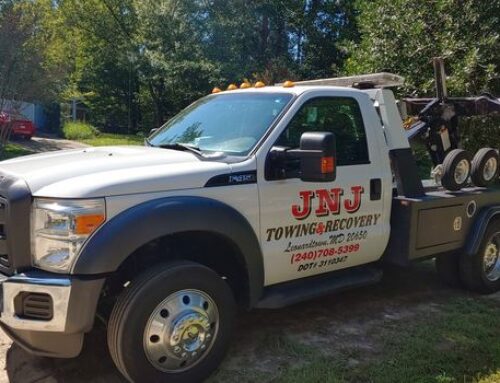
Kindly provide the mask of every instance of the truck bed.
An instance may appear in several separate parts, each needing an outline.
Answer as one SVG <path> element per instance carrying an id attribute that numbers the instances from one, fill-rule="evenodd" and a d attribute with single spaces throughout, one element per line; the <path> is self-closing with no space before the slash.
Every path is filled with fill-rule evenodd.
<path id="1" fill-rule="evenodd" d="M 500 188 L 467 188 L 457 192 L 451 192 L 440 188 L 427 186 L 425 196 L 418 198 L 410 198 L 399 196 L 394 197 L 392 202 L 391 225 L 391 235 L 387 249 L 383 257 L 384 262 L 404 266 L 413 260 L 430 257 L 443 253 L 460 250 L 464 247 L 472 226 L 485 207 L 500 204 Z"/>

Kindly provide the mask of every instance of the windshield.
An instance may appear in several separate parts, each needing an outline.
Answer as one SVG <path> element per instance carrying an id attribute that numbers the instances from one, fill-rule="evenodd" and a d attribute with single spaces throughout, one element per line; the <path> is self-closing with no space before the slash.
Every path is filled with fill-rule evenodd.
<path id="1" fill-rule="evenodd" d="M 165 146 L 183 144 L 195 147 L 202 151 L 215 152 L 223 152 L 227 154 L 241 156 L 247 155 L 254 147 L 291 99 L 293 95 L 284 93 L 234 93 L 206 97 L 194 103 L 169 121 L 156 132 L 149 141 L 152 146 Z"/>

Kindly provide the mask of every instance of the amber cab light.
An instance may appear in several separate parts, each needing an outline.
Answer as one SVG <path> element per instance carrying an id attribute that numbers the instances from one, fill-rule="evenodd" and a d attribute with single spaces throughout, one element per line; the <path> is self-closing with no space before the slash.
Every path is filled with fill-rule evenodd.
<path id="1" fill-rule="evenodd" d="M 334 172 L 335 162 L 335 158 L 333 157 L 322 157 L 321 160 L 321 173 L 324 174 L 332 173 Z"/>

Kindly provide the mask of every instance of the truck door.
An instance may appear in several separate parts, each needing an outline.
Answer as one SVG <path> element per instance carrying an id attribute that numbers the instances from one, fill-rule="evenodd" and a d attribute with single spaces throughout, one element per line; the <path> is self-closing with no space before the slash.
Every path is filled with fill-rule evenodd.
<path id="1" fill-rule="evenodd" d="M 258 178 L 261 219 L 261 243 L 264 255 L 265 272 L 267 285 L 373 262 L 380 258 L 388 242 L 390 228 L 389 221 L 392 186 L 392 179 L 387 152 L 383 153 L 384 141 L 382 128 L 372 105 L 367 96 L 359 92 L 346 90 L 333 97 L 337 92 L 317 91 L 312 95 L 303 95 L 297 100 L 271 138 L 272 142 L 258 158 L 259 164 Z M 334 132 L 337 143 L 337 179 L 333 182 L 305 182 L 297 178 L 299 165 L 296 161 L 287 161 L 283 169 L 277 172 L 269 171 L 275 165 L 269 153 L 276 147 L 299 148 L 301 134 L 312 131 Z"/>

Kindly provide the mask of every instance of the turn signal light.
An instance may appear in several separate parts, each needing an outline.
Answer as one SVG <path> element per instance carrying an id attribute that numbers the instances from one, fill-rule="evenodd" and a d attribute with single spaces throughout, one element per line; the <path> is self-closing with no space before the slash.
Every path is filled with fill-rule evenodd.
<path id="1" fill-rule="evenodd" d="M 217 87 L 214 87 L 212 91 L 212 94 L 220 93 L 221 91 L 221 89 Z"/>
<path id="2" fill-rule="evenodd" d="M 283 87 L 288 88 L 294 87 L 295 86 L 294 82 L 288 80 L 283 83 Z"/>
<path id="3" fill-rule="evenodd" d="M 234 84 L 230 84 L 227 89 L 228 90 L 230 91 L 238 89 L 238 87 Z"/>
<path id="4" fill-rule="evenodd" d="M 266 84 L 264 82 L 260 81 L 259 81 L 255 83 L 255 88 L 262 88 L 266 86 Z"/>
<path id="5" fill-rule="evenodd" d="M 322 157 L 321 160 L 321 173 L 324 174 L 333 173 L 334 171 L 335 166 L 335 161 L 334 157 Z"/>
<path id="6" fill-rule="evenodd" d="M 87 215 L 77 216 L 75 219 L 75 228 L 74 230 L 75 234 L 88 234 L 92 233 L 96 229 L 105 221 L 104 215 L 95 214 L 97 215 Z"/>

